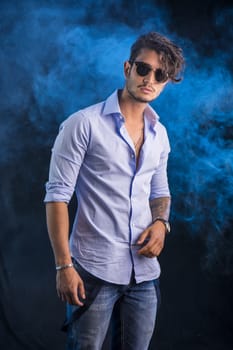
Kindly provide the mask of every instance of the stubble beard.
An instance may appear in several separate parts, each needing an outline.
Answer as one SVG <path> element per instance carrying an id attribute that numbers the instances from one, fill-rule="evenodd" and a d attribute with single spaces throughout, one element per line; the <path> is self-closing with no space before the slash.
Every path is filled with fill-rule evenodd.
<path id="1" fill-rule="evenodd" d="M 149 103 L 153 101 L 153 99 L 145 99 L 141 97 L 136 96 L 130 89 L 126 84 L 126 87 L 127 91 L 132 98 L 137 102 L 144 103 Z"/>

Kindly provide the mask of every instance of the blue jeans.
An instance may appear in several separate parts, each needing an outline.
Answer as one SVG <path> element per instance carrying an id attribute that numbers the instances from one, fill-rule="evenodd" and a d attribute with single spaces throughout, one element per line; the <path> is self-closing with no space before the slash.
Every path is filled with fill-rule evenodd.
<path id="1" fill-rule="evenodd" d="M 67 345 L 66 350 L 101 350 L 109 325 L 114 306 L 117 302 L 120 312 L 120 321 L 121 327 L 119 336 L 120 338 L 121 348 L 118 350 L 147 350 L 152 336 L 155 324 L 157 308 L 157 280 L 153 281 L 148 281 L 137 284 L 133 277 L 131 281 L 128 285 L 120 285 L 104 282 L 101 285 L 95 298 L 87 310 L 81 314 L 81 316 L 68 323 Z M 85 282 L 85 271 L 75 262 L 75 267 L 83 278 L 86 291 L 86 296 L 88 299 L 88 295 L 95 287 L 95 282 L 89 279 Z M 76 312 L 80 307 L 69 305 L 67 307 L 67 316 L 69 321 L 70 316 Z"/>

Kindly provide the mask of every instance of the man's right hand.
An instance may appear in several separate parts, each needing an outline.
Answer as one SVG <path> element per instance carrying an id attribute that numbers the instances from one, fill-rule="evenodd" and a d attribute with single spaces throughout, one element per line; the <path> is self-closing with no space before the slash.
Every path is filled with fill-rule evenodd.
<path id="1" fill-rule="evenodd" d="M 61 300 L 70 304 L 73 305 L 83 306 L 85 304 L 79 299 L 85 299 L 85 291 L 84 284 L 80 276 L 74 268 L 73 267 L 57 271 L 56 283 L 57 293 L 59 297 Z"/>

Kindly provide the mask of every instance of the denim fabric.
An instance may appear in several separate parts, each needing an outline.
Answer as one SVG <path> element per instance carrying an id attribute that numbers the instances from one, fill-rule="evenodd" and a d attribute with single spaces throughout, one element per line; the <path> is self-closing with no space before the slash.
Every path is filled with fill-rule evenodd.
<path id="1" fill-rule="evenodd" d="M 119 334 L 121 346 L 120 350 L 144 350 L 148 349 L 155 325 L 157 306 L 157 296 L 156 289 L 159 286 L 153 281 L 147 281 L 136 284 L 135 280 L 133 277 L 128 285 L 120 285 L 104 282 L 101 285 L 95 298 L 85 312 L 75 319 L 68 325 L 67 344 L 66 350 L 101 350 L 109 325 L 115 303 L 119 304 L 121 327 Z M 95 279 L 91 280 L 89 277 L 88 281 L 84 281 L 87 297 L 88 298 L 89 292 L 96 288 Z M 80 307 L 68 305 L 67 310 L 68 319 L 71 319 L 71 315 L 79 309 Z M 82 273 L 82 268 L 76 264 L 77 270 Z"/>

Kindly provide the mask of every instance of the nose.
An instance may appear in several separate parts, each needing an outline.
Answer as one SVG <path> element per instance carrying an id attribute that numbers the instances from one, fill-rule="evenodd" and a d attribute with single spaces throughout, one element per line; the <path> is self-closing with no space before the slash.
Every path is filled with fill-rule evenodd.
<path id="1" fill-rule="evenodd" d="M 143 82 L 146 83 L 150 83 L 154 84 L 156 82 L 155 77 L 155 75 L 153 70 L 152 70 L 143 78 Z"/>

